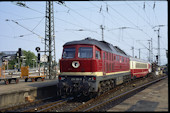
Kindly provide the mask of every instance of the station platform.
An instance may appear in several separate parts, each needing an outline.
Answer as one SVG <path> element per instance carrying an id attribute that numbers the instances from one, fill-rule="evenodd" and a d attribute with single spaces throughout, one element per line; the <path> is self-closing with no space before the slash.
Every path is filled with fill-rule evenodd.
<path id="1" fill-rule="evenodd" d="M 56 95 L 56 91 L 58 80 L 56 76 L 56 79 L 50 80 L 48 78 L 43 81 L 41 81 L 41 79 L 35 82 L 33 82 L 30 80 L 29 79 L 26 83 L 24 79 L 20 79 L 18 84 L 14 83 L 16 82 L 11 81 L 11 82 L 12 83 L 7 85 L 3 83 L 5 82 L 0 82 L 0 108 L 7 107 L 5 106 L 10 106 L 27 102 L 30 102 L 26 98 L 30 97 L 32 101 L 43 98 L 51 97 Z"/>
<path id="2" fill-rule="evenodd" d="M 168 101 L 168 78 L 165 79 L 160 81 L 148 87 L 142 91 L 138 93 L 127 99 L 118 105 L 115 106 L 107 111 L 108 112 L 133 112 L 148 111 L 152 111 L 157 112 L 162 111 L 166 112 L 169 111 L 168 106 L 169 108 Z"/>

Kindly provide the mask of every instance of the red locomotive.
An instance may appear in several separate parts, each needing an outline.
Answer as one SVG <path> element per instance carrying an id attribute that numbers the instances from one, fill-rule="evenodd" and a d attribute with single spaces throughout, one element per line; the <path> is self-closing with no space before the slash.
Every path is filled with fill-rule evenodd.
<path id="1" fill-rule="evenodd" d="M 138 62 L 125 53 L 125 52 L 116 46 L 114 46 L 111 44 L 104 41 L 100 41 L 93 39 L 89 38 L 85 38 L 87 39 L 77 41 L 73 41 L 65 43 L 63 47 L 63 51 L 62 58 L 60 61 L 60 71 L 58 87 L 58 92 L 60 95 L 64 93 L 66 94 L 83 93 L 84 95 L 88 95 L 90 93 L 94 94 L 98 94 L 100 95 L 101 93 L 113 88 L 117 85 L 130 80 L 133 78 L 141 77 L 142 76 L 146 76 L 150 67 L 150 64 L 141 60 L 138 60 Z M 141 69 L 140 65 L 145 67 L 142 68 Z M 145 63 L 147 66 L 144 66 Z M 136 66 L 135 68 L 133 67 Z"/>

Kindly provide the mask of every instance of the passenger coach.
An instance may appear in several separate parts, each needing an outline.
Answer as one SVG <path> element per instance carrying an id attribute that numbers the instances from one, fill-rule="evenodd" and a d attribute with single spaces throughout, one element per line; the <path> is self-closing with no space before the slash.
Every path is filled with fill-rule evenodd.
<path id="1" fill-rule="evenodd" d="M 139 78 L 140 77 L 144 77 L 148 75 L 149 72 L 150 74 L 152 70 L 151 67 L 151 63 L 147 62 L 147 61 L 135 58 L 131 57 L 130 58 L 130 65 L 131 75 L 131 79 Z"/>

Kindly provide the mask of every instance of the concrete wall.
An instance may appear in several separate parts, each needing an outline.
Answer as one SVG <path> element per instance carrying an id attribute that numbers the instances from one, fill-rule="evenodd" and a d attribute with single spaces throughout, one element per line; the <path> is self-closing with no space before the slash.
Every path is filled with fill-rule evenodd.
<path id="1" fill-rule="evenodd" d="M 39 87 L 27 88 L 22 90 L 10 92 L 8 93 L 0 94 L 0 108 L 2 108 L 8 106 L 15 105 L 28 102 L 29 101 L 25 98 L 29 96 L 30 97 L 32 97 L 30 98 L 34 100 L 36 99 L 40 99 L 54 96 L 56 95 L 56 91 L 57 87 L 56 85 L 52 85 L 52 86 Z"/>

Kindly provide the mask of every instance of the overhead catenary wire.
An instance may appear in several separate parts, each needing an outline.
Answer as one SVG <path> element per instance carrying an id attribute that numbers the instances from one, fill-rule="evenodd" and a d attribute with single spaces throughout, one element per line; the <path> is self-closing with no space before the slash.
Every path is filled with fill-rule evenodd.
<path id="1" fill-rule="evenodd" d="M 75 24 L 65 20 L 58 18 L 54 17 L 55 19 L 68 23 L 72 25 L 77 26 L 81 28 L 83 28 L 82 26 Z M 32 10 L 45 15 L 45 13 L 35 10 L 29 7 L 25 7 L 25 8 L 32 9 Z M 77 34 L 78 33 L 72 32 L 73 33 Z M 26 28 L 27 30 L 32 31 L 30 30 Z M 87 27 L 83 27 L 85 28 Z M 22 25 L 22 27 L 23 27 L 23 26 Z"/>
<path id="2" fill-rule="evenodd" d="M 1 38 L 7 38 L 18 39 L 18 37 L 20 41 L 21 40 L 33 42 L 43 44 L 41 42 L 37 41 L 29 40 L 24 38 L 24 40 L 21 35 L 19 36 L 12 36 L 14 37 L 5 35 L 0 35 L 1 36 L 3 37 L 0 37 Z"/>
<path id="3" fill-rule="evenodd" d="M 34 32 L 27 28 L 17 22 L 13 20 L 6 19 L 6 21 L 11 21 L 22 27 L 27 30 L 38 36 L 38 38 L 41 38 L 42 40 L 43 37 Z"/>
<path id="4" fill-rule="evenodd" d="M 31 31 L 33 31 L 42 21 L 45 17 L 45 15 L 39 22 Z"/>
<path id="5" fill-rule="evenodd" d="M 40 18 L 42 18 L 42 16 L 40 17 L 27 18 L 15 19 L 15 21 L 18 21 L 29 20 Z M 43 17 L 44 17 L 45 16 L 43 16 Z"/>
<path id="6" fill-rule="evenodd" d="M 139 13 L 127 2 L 126 2 L 129 7 L 138 15 L 150 26 L 151 26 L 152 29 L 153 25 L 151 25 L 147 20 L 146 21 L 144 17 L 139 14 L 141 13 Z"/>
<path id="7" fill-rule="evenodd" d="M 154 25 L 152 25 L 141 16 L 130 4 L 126 2 L 129 7 L 137 14 L 151 27 L 152 30 L 153 26 Z M 146 11 L 144 9 L 144 11 L 146 15 Z M 155 41 L 156 42 L 154 38 L 153 41 Z M 146 3 L 149 5 L 147 2 Z M 138 7 L 140 7 L 139 5 Z M 137 4 L 136 3 L 136 5 L 137 5 Z M 156 14 L 155 15 L 156 17 Z M 148 17 L 148 16 L 147 15 L 147 17 Z"/>
<path id="8" fill-rule="evenodd" d="M 71 10 L 80 16 L 91 22 L 96 25 L 98 26 L 100 25 L 95 22 L 84 16 L 79 13 L 75 10 L 71 8 L 66 5 L 62 5 L 68 8 L 70 10 Z"/>
<path id="9" fill-rule="evenodd" d="M 73 25 L 74 24 L 74 26 L 77 26 L 77 25 L 82 28 L 82 26 L 80 26 L 81 24 L 75 24 L 71 22 L 69 24 L 72 24 Z M 62 20 L 60 19 L 61 21 L 66 22 L 66 23 L 70 21 L 67 21 L 63 19 Z M 108 37 L 111 39 L 113 39 L 113 38 Z M 106 38 L 108 38 L 106 34 Z M 102 12 L 103 14 L 105 13 Z M 109 5 L 108 8 L 109 8 Z M 110 11 L 110 8 L 109 11 Z M 100 35 L 100 34 L 97 34 Z M 106 18 L 107 19 L 107 17 Z M 85 27 L 83 26 L 85 28 Z M 71 11 L 71 10 L 70 10 Z M 103 11 L 104 11 L 104 10 Z M 80 15 L 79 15 L 80 16 Z M 84 16 L 84 15 L 83 16 Z M 82 17 L 82 16 L 81 16 Z M 56 19 L 56 18 L 55 18 Z"/>
<path id="10" fill-rule="evenodd" d="M 136 25 L 127 18 L 124 16 L 119 12 L 115 9 L 109 5 L 108 6 L 119 15 L 129 22 L 130 23 L 136 27 L 136 28 L 141 29 L 141 31 L 149 37 L 151 38 L 152 37 L 147 34 L 149 33 L 146 33 L 143 29 L 139 28 L 140 27 Z"/>
<path id="11" fill-rule="evenodd" d="M 99 7 L 90 2 L 91 4 L 99 8 Z M 126 44 L 131 47 L 131 44 L 130 46 L 127 42 Z M 133 27 L 132 29 L 134 29 Z M 140 29 L 139 27 L 138 29 Z M 145 54 L 144 52 L 143 54 Z M 101 10 L 101 7 L 100 8 Z"/>
<path id="12" fill-rule="evenodd" d="M 129 46 L 130 46 L 130 45 L 129 44 Z"/>

